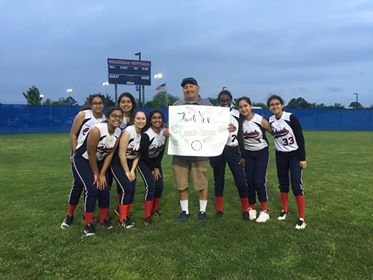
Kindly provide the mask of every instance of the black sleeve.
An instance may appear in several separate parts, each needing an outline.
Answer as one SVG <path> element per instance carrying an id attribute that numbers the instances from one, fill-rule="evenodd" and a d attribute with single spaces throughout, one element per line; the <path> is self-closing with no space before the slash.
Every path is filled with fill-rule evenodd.
<path id="1" fill-rule="evenodd" d="M 237 120 L 239 125 L 237 134 L 237 138 L 239 146 L 239 147 L 241 154 L 241 158 L 245 158 L 245 152 L 243 136 L 243 119 L 240 117 L 235 117 Z"/>
<path id="2" fill-rule="evenodd" d="M 149 157 L 149 150 L 150 140 L 148 134 L 144 133 L 141 138 L 140 143 L 140 157 L 143 159 L 148 159 Z"/>
<path id="3" fill-rule="evenodd" d="M 160 169 L 161 166 L 161 162 L 163 158 L 165 150 L 166 145 L 164 145 L 162 150 L 160 152 L 154 163 L 154 168 L 156 168 Z"/>
<path id="4" fill-rule="evenodd" d="M 299 161 L 303 161 L 306 160 L 305 146 L 305 142 L 302 130 L 302 128 L 298 119 L 294 114 L 291 114 L 290 117 L 290 125 L 294 133 L 298 147 L 298 157 Z"/>

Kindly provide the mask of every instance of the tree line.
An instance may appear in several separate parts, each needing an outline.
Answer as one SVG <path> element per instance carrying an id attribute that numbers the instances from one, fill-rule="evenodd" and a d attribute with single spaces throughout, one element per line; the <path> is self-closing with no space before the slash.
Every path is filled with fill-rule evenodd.
<path id="1" fill-rule="evenodd" d="M 62 106 L 76 106 L 80 104 L 76 101 L 73 97 L 69 96 L 65 98 L 60 98 L 56 101 L 52 101 L 52 100 L 48 98 L 43 101 L 42 95 L 39 90 L 36 86 L 32 86 L 25 92 L 23 92 L 23 95 L 26 99 L 27 105 L 39 105 Z M 286 108 L 293 109 L 330 109 L 335 110 L 352 108 L 357 109 L 373 109 L 373 105 L 365 108 L 360 102 L 351 102 L 347 108 L 343 105 L 339 103 L 334 103 L 334 105 L 326 105 L 323 103 L 318 104 L 316 103 L 311 103 L 307 101 L 302 97 L 292 98 L 286 106 Z M 151 101 L 149 101 L 144 104 L 144 108 L 163 108 L 173 104 L 179 97 L 174 96 L 166 91 L 161 91 L 154 95 Z M 113 106 L 116 104 L 112 97 L 107 94 L 103 95 L 104 101 L 107 106 Z M 253 102 L 253 106 L 260 107 L 266 110 L 267 106 L 265 103 L 259 103 Z M 210 102 L 214 105 L 218 105 L 218 102 L 217 98 L 209 97 Z M 88 104 L 88 97 L 85 101 L 85 104 Z M 237 102 L 238 98 L 235 98 L 234 101 Z"/>

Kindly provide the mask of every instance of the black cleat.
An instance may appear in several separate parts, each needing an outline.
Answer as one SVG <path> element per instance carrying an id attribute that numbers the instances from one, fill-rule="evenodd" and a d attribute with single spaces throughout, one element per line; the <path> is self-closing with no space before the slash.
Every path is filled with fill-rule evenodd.
<path id="1" fill-rule="evenodd" d="M 71 215 L 67 215 L 64 219 L 61 225 L 62 230 L 63 229 L 66 229 L 70 227 L 72 225 L 73 221 L 73 216 Z"/>
<path id="2" fill-rule="evenodd" d="M 250 219 L 249 212 L 242 212 L 242 219 L 245 221 L 249 221 Z"/>
<path id="3" fill-rule="evenodd" d="M 207 213 L 202 211 L 201 210 L 198 214 L 198 222 L 203 223 L 207 220 Z"/>
<path id="4" fill-rule="evenodd" d="M 108 218 L 105 220 L 101 223 L 100 223 L 102 227 L 107 228 L 105 229 L 109 230 L 113 229 L 113 226 L 110 219 Z"/>
<path id="5" fill-rule="evenodd" d="M 149 226 L 147 225 L 152 225 L 153 223 L 152 218 L 150 217 L 146 218 L 144 218 L 144 225 Z"/>
<path id="6" fill-rule="evenodd" d="M 96 235 L 96 231 L 94 225 L 92 224 L 87 224 L 84 226 L 84 230 L 85 236 L 94 236 Z"/>

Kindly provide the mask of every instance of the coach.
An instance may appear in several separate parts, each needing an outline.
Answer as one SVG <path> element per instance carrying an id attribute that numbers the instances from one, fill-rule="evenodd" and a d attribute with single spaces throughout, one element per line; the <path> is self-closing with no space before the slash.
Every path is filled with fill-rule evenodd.
<path id="1" fill-rule="evenodd" d="M 204 222 L 207 218 L 206 210 L 208 195 L 208 157 L 184 156 L 172 156 L 172 169 L 175 180 L 177 190 L 179 191 L 179 196 L 181 212 L 178 218 L 179 223 L 187 221 L 189 217 L 188 194 L 188 189 L 189 177 L 195 190 L 199 191 L 199 200 L 200 210 L 198 216 L 198 222 Z M 199 86 L 196 80 L 191 77 L 182 79 L 181 86 L 183 90 L 184 99 L 177 100 L 173 105 L 200 105 L 213 106 L 208 100 L 200 98 L 199 90 Z"/>

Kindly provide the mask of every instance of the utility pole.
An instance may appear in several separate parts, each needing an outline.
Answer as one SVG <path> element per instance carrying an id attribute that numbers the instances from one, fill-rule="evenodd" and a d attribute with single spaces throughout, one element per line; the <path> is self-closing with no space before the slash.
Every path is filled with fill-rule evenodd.
<path id="1" fill-rule="evenodd" d="M 144 86 L 140 86 L 142 85 L 138 86 L 139 96 L 139 107 L 142 108 L 143 100 L 142 90 L 143 92 L 144 90 Z M 133 54 L 136 56 L 138 56 L 138 60 L 141 61 L 141 50 L 140 52 Z"/>

